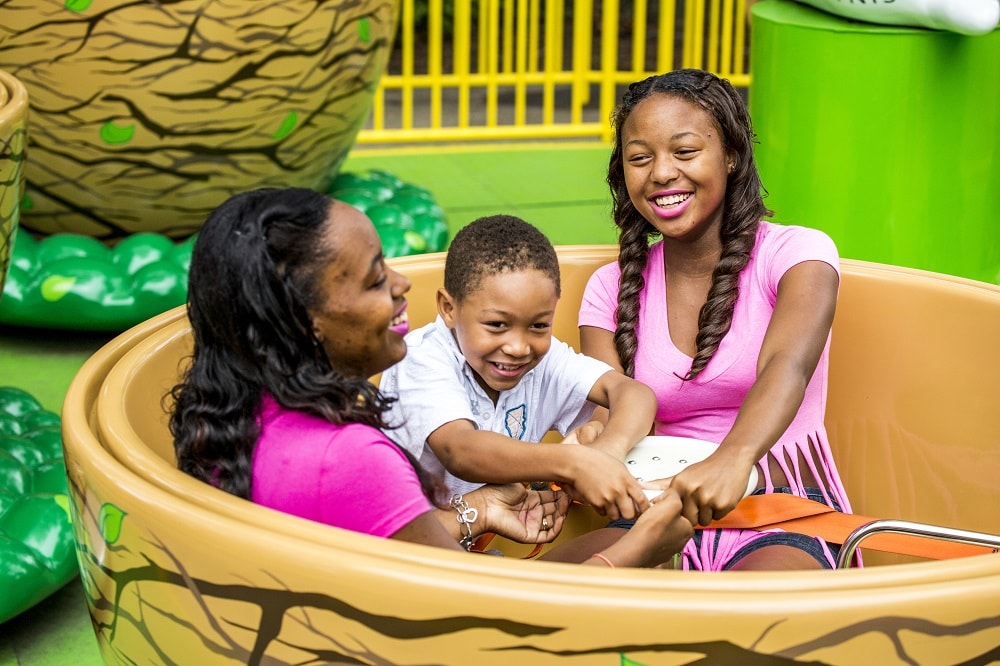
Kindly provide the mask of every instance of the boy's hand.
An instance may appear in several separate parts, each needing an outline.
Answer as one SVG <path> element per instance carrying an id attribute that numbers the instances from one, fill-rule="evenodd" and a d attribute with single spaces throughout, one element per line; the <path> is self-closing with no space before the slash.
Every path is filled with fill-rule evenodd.
<path id="1" fill-rule="evenodd" d="M 575 428 L 568 433 L 561 443 L 587 445 L 592 443 L 600 436 L 604 429 L 605 425 L 602 421 L 592 420 Z"/>
<path id="2" fill-rule="evenodd" d="M 579 444 L 605 453 L 617 459 L 623 459 L 625 453 L 634 446 L 634 442 L 610 437 L 603 420 L 594 419 L 570 431 L 561 442 L 565 444 Z"/>
<path id="3" fill-rule="evenodd" d="M 612 521 L 620 518 L 633 519 L 648 509 L 650 504 L 638 481 L 629 473 L 622 461 L 604 452 L 587 447 L 573 447 L 572 452 L 572 465 L 570 475 L 574 480 L 571 484 L 574 499 L 592 505 L 599 514 L 607 516 Z"/>
<path id="4" fill-rule="evenodd" d="M 522 484 L 508 484 L 504 485 L 486 485 L 475 492 L 484 493 L 483 500 L 487 529 L 506 538 L 522 543 L 547 543 L 556 538 L 561 531 L 570 503 L 570 498 L 562 491 L 526 489 Z"/>

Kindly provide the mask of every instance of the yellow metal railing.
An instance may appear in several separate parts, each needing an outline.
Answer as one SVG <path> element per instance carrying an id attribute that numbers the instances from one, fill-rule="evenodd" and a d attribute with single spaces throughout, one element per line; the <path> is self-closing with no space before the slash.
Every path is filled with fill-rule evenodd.
<path id="1" fill-rule="evenodd" d="M 427 0 L 426 30 L 415 31 L 415 0 L 401 0 L 400 28 L 391 60 L 377 90 L 370 119 L 357 138 L 359 144 L 575 137 L 610 138 L 609 118 L 624 85 L 647 76 L 680 67 L 699 67 L 715 72 L 739 87 L 749 86 L 745 0 L 603 0 Z M 445 4 L 451 10 L 450 25 L 446 30 Z"/>

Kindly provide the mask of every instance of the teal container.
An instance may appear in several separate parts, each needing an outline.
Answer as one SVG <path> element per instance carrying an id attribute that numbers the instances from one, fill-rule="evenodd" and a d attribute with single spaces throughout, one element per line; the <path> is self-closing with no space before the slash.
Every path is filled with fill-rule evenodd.
<path id="1" fill-rule="evenodd" d="M 790 1 L 768 0 L 753 6 L 750 108 L 760 140 L 756 155 L 775 221 L 819 228 L 832 235 L 843 257 L 906 266 L 1000 284 L 1000 30 L 980 36 L 858 23 Z"/>

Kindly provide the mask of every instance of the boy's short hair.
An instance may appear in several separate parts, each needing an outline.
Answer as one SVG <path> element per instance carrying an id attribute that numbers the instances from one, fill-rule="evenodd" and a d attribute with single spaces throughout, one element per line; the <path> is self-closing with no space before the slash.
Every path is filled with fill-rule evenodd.
<path id="1" fill-rule="evenodd" d="M 444 286 L 453 299 L 459 301 L 479 288 L 484 278 L 503 273 L 531 269 L 539 270 L 553 281 L 558 297 L 561 292 L 559 264 L 555 250 L 548 238 L 539 230 L 522 219 L 511 215 L 502 214 L 479 218 L 462 228 L 454 237 L 447 251 L 444 273 Z"/>

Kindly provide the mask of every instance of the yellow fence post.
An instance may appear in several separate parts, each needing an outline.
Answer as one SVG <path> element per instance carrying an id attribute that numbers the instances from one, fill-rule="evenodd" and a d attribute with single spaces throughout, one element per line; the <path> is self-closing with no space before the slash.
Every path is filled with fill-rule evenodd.
<path id="1" fill-rule="evenodd" d="M 573 138 L 611 140 L 609 120 L 621 85 L 678 67 L 704 67 L 730 79 L 735 86 L 748 87 L 746 0 L 633 0 L 630 26 L 620 26 L 620 0 L 427 0 L 427 39 L 418 39 L 414 32 L 415 0 L 401 0 L 400 23 L 389 68 L 380 80 L 368 122 L 357 137 L 357 144 Z M 449 33 L 443 17 L 447 2 L 453 5 L 453 20 Z M 532 109 L 528 100 L 537 95 L 542 102 L 539 110 Z M 556 104 L 566 96 L 569 108 Z M 593 86 L 599 93 L 592 99 Z"/>
<path id="2" fill-rule="evenodd" d="M 577 0 L 574 4 L 573 43 L 573 92 L 572 96 L 573 102 L 571 123 L 578 125 L 583 122 L 583 108 L 590 102 L 590 80 L 588 75 L 591 68 L 591 55 L 593 51 L 593 5 L 592 0 Z"/>
<path id="3" fill-rule="evenodd" d="M 659 7 L 659 13 L 657 49 L 657 60 L 656 73 L 674 70 L 675 26 L 675 18 L 676 8 L 674 0 L 661 0 Z"/>

